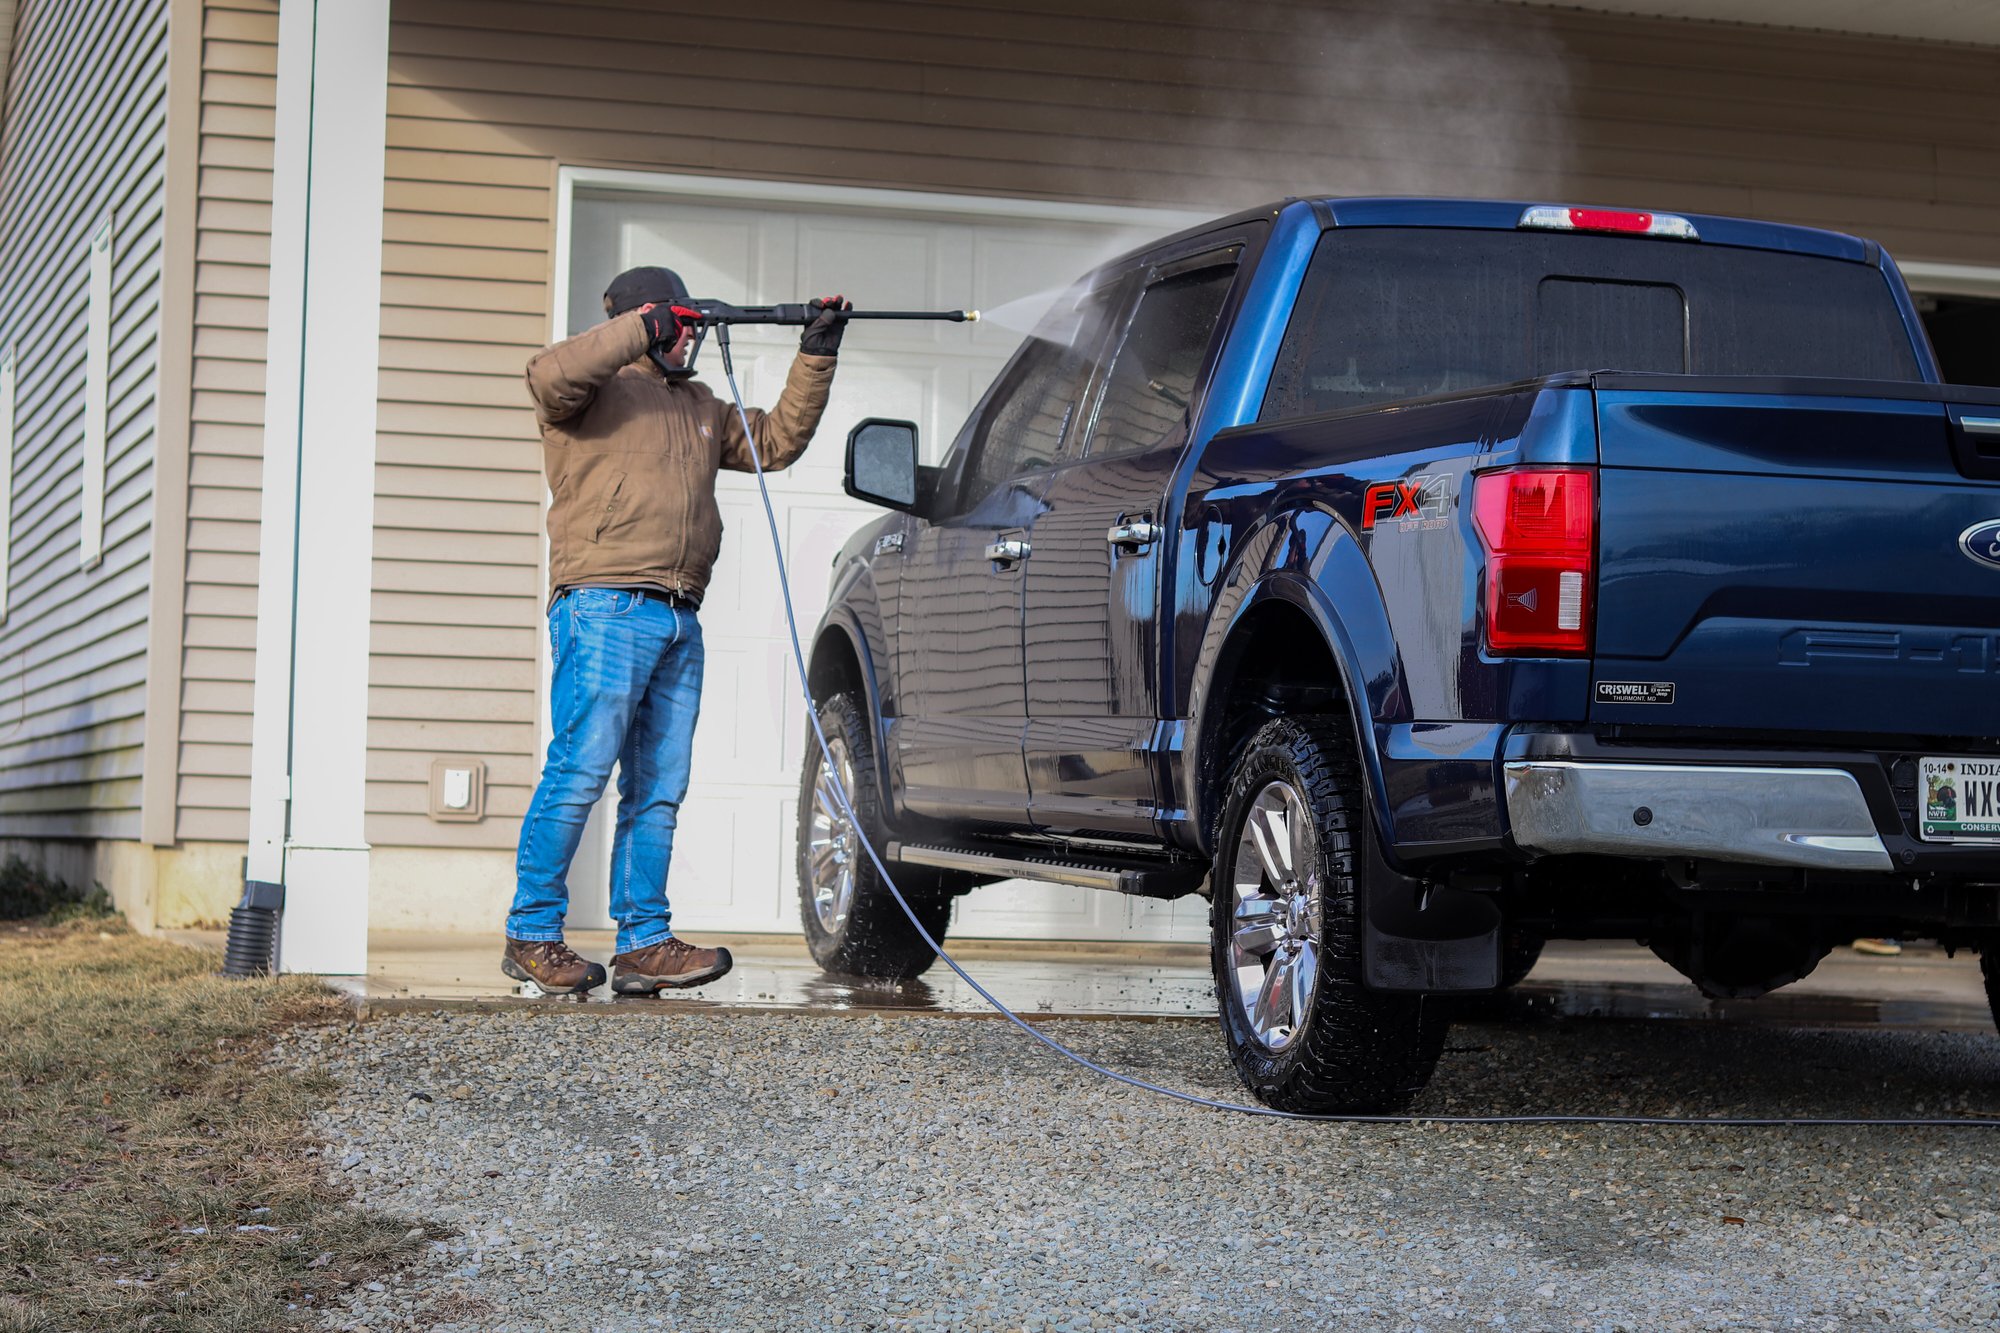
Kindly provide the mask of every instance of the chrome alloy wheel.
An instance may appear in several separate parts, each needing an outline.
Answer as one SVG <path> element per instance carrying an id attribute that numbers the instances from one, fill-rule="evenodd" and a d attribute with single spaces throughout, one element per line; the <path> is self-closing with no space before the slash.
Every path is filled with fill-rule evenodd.
<path id="1" fill-rule="evenodd" d="M 815 913 L 821 930 L 829 935 L 837 933 L 846 921 L 854 900 L 857 866 L 862 850 L 854 822 L 846 816 L 834 786 L 835 776 L 850 802 L 854 799 L 856 775 L 845 740 L 835 735 L 826 740 L 830 765 L 823 761 L 815 780 L 807 852 L 807 872 L 811 883 Z"/>
<path id="2" fill-rule="evenodd" d="M 1288 1047 L 1307 1023 L 1318 973 L 1322 922 L 1318 870 L 1305 803 L 1289 783 L 1275 780 L 1262 789 L 1246 811 L 1232 861 L 1232 910 L 1229 947 L 1229 973 L 1233 995 L 1258 1043 L 1275 1053 Z"/>

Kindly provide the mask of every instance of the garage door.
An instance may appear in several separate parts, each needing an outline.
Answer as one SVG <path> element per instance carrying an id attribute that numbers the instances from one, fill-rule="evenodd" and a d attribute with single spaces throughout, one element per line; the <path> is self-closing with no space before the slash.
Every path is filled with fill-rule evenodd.
<path id="1" fill-rule="evenodd" d="M 631 265 L 662 264 L 681 272 L 694 296 L 765 305 L 837 292 L 874 309 L 997 308 L 1061 286 L 1101 259 L 1163 229 L 1159 218 L 1083 222 L 995 217 L 990 203 L 967 199 L 964 211 L 753 204 L 650 194 L 578 192 L 572 210 L 568 308 L 572 332 L 602 319 L 600 295 L 609 276 Z M 808 735 L 786 638 L 777 576 L 754 479 L 725 473 L 718 488 L 727 534 L 702 616 L 708 653 L 705 696 L 695 744 L 693 790 L 682 810 L 669 886 L 677 929 L 795 933 L 799 928 L 792 868 L 797 780 Z M 770 483 L 804 635 L 823 611 L 830 560 L 852 531 L 881 512 L 845 497 L 841 488 L 842 444 L 851 425 L 868 415 L 912 419 L 920 424 L 927 461 L 935 461 L 1020 338 L 1020 330 L 982 324 L 857 324 L 845 339 L 829 411 L 810 451 Z M 1203 938 L 1199 900 L 1167 905 L 1064 887 L 1016 882 L 988 887 L 959 902 L 954 935 L 1062 939 Z M 797 343 L 797 330 L 745 329 L 735 335 L 738 376 L 749 404 L 768 406 L 779 390 Z M 604 924 L 613 795 L 598 811 L 573 873 L 574 922 Z M 702 379 L 726 394 L 714 347 L 703 352 Z"/>

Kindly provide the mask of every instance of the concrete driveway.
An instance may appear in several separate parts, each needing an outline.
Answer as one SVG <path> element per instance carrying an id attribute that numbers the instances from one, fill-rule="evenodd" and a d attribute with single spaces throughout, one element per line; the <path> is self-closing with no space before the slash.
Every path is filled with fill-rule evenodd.
<path id="1" fill-rule="evenodd" d="M 1629 943 L 1554 941 L 1513 1004 L 1558 1014 L 1681 1017 L 1758 1023 L 1872 1026 L 1881 1023 L 1961 1030 L 1988 1030 L 1991 1025 L 1976 958 L 1949 958 L 1932 946 L 1911 946 L 1899 957 L 1880 959 L 1837 948 L 1809 978 L 1757 1001 L 1711 1002 L 1644 948 Z M 1006 1003 L 1022 1013 L 1066 1017 L 1209 1017 L 1216 1006 L 1205 947 L 1196 945 L 1107 945 L 947 940 L 947 948 Z M 694 992 L 666 993 L 661 1003 L 788 1011 L 908 1011 L 959 1014 L 991 1012 L 973 991 L 940 964 L 916 982 L 890 987 L 828 977 L 814 965 L 797 936 L 704 936 L 700 942 L 727 943 L 738 961 L 730 977 Z M 515 986 L 498 971 L 498 939 L 477 936 L 376 932 L 370 939 L 371 971 L 360 991 L 376 1012 L 435 1007 L 435 1002 L 491 1004 L 513 1001 Z M 587 955 L 606 962 L 613 952 L 610 932 L 574 932 L 570 943 Z M 615 1004 L 607 989 L 594 1002 Z"/>

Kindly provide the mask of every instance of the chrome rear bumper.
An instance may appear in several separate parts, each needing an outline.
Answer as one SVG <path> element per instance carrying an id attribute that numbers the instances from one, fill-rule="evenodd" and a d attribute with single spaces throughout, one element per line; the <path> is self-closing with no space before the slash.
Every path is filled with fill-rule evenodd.
<path id="1" fill-rule="evenodd" d="M 1515 842 L 1522 849 L 1547 855 L 1584 854 L 1655 858 L 1687 858 L 1811 869 L 1886 872 L 1894 868 L 1855 777 L 1842 769 L 1619 763 L 1563 760 L 1525 760 L 1505 763 L 1506 806 Z"/>

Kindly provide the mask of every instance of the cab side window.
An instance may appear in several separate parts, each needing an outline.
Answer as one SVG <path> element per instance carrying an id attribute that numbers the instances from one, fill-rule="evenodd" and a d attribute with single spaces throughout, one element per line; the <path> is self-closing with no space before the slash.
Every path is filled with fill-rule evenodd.
<path id="1" fill-rule="evenodd" d="M 1095 458 L 1138 452 L 1177 443 L 1197 381 L 1237 269 L 1233 262 L 1202 267 L 1161 279 L 1145 290 L 1111 367 L 1088 445 L 1088 456 Z"/>
<path id="2" fill-rule="evenodd" d="M 1081 298 L 1067 295 L 1037 329 L 1006 372 L 1006 383 L 989 402 L 980 428 L 970 445 L 972 454 L 956 511 L 969 512 L 1003 483 L 1052 465 L 1077 423 L 1076 418 L 1103 339 L 1106 317 L 1117 293 L 1115 286 Z"/>

